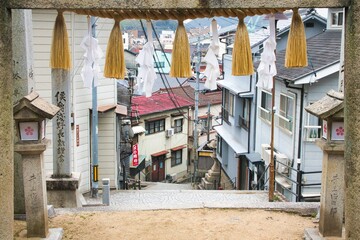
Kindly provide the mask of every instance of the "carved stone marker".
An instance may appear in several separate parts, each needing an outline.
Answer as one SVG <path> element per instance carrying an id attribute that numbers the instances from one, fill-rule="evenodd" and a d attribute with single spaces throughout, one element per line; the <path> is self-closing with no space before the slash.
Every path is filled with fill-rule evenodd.
<path id="1" fill-rule="evenodd" d="M 14 151 L 20 153 L 22 157 L 23 177 L 25 197 L 25 203 L 27 227 L 27 237 L 39 237 L 46 238 L 49 232 L 48 223 L 46 185 L 44 171 L 43 153 L 46 149 L 47 141 L 45 138 L 45 127 L 46 118 L 51 119 L 60 109 L 54 105 L 48 103 L 39 97 L 37 93 L 33 92 L 22 98 L 14 108 L 14 118 L 17 131 L 20 140 L 14 145 Z"/>
<path id="2" fill-rule="evenodd" d="M 344 175 L 345 171 L 344 148 L 344 142 L 345 132 L 344 125 L 343 94 L 338 92 L 330 91 L 326 96 L 313 104 L 305 108 L 307 111 L 323 120 L 322 132 L 322 136 L 320 139 L 316 139 L 316 144 L 323 150 L 322 179 L 320 211 L 319 233 L 324 237 L 341 237 L 342 235 L 344 204 L 344 193 L 345 186 Z"/>

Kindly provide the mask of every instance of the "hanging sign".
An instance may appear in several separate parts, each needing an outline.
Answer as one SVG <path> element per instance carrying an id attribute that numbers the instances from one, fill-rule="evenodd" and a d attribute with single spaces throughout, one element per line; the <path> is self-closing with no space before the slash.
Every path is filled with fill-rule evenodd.
<path id="1" fill-rule="evenodd" d="M 138 144 L 134 144 L 133 147 L 132 151 L 133 155 L 132 165 L 134 166 L 138 166 L 139 162 L 138 151 Z"/>

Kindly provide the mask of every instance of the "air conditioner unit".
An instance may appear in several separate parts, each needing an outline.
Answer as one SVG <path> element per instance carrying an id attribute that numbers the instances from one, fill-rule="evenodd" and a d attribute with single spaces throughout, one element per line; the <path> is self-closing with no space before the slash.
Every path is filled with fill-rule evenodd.
<path id="1" fill-rule="evenodd" d="M 277 153 L 276 156 L 276 168 L 277 172 L 284 174 L 288 174 L 289 170 L 288 165 L 289 167 L 289 161 L 286 155 L 285 154 Z"/>
<path id="2" fill-rule="evenodd" d="M 170 137 L 174 135 L 174 129 L 172 128 L 170 128 L 166 130 L 166 137 Z"/>
<path id="3" fill-rule="evenodd" d="M 261 144 L 261 158 L 265 161 L 264 157 L 265 159 L 265 151 L 270 149 L 270 145 L 268 144 Z"/>
<path id="4" fill-rule="evenodd" d="M 271 154 L 271 150 L 269 149 L 265 150 L 264 151 L 262 160 L 263 159 L 265 163 L 265 165 L 269 165 L 270 164 Z"/>

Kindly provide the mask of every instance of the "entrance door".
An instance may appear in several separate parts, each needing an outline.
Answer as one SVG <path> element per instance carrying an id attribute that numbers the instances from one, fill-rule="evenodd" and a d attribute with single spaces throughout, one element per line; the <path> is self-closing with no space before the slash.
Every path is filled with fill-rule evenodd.
<path id="1" fill-rule="evenodd" d="M 155 182 L 160 182 L 164 180 L 165 180 L 165 155 L 160 155 L 162 156 L 154 157 L 152 159 L 152 181 Z"/>

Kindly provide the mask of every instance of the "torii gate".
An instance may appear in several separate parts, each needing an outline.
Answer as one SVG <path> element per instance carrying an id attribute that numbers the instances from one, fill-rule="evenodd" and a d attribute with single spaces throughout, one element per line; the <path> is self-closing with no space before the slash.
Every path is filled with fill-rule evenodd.
<path id="1" fill-rule="evenodd" d="M 268 9 L 314 8 L 345 8 L 345 100 L 345 125 L 347 132 L 345 139 L 345 174 L 346 190 L 345 199 L 346 239 L 360 239 L 360 151 L 360 2 L 356 0 L 241 0 L 234 1 L 230 0 L 101 0 L 84 0 L 80 1 L 66 0 L 1 0 L 0 13 L 0 137 L 0 212 L 2 216 L 2 221 L 0 225 L 0 235 L 2 239 L 13 239 L 13 222 L 14 216 L 13 195 L 14 189 L 13 180 L 13 146 L 13 102 L 12 97 L 13 91 L 12 54 L 11 34 L 12 30 L 11 17 L 11 9 L 49 9 L 82 10 L 90 9 L 95 10 L 115 9 L 124 10 L 148 10 L 148 12 L 164 9 L 192 10 L 203 10 L 212 13 L 212 11 L 225 11 L 235 9 L 240 9 L 251 12 L 252 8 L 260 11 Z"/>

